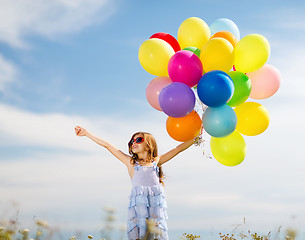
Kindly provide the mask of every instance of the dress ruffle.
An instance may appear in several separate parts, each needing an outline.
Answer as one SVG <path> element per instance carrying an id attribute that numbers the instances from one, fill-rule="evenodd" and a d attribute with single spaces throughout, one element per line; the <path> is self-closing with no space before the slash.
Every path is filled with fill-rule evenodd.
<path id="1" fill-rule="evenodd" d="M 160 185 L 155 185 L 151 186 L 134 186 L 129 197 L 130 201 L 129 203 L 129 207 L 144 205 L 148 207 L 152 207 L 161 206 L 167 208 L 167 205 L 165 200 L 163 187 Z"/>
<path id="2" fill-rule="evenodd" d="M 155 238 L 159 240 L 167 239 L 167 226 L 166 219 L 168 219 L 167 212 L 166 213 L 167 205 L 166 200 L 165 200 L 163 187 L 160 185 L 155 185 L 151 186 L 137 186 L 133 187 L 132 191 L 129 197 L 130 199 L 128 211 L 128 227 L 127 232 L 130 239 L 136 239 L 140 237 L 145 235 L 148 229 L 151 230 L 154 235 L 152 239 Z M 149 222 L 146 220 L 149 219 Z"/>

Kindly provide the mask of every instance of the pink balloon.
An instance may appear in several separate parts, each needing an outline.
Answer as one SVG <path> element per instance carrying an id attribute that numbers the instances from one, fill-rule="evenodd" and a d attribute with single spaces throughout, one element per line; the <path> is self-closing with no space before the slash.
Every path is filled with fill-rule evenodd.
<path id="1" fill-rule="evenodd" d="M 251 81 L 252 87 L 249 97 L 255 99 L 265 99 L 270 97 L 276 93 L 280 86 L 281 80 L 281 75 L 278 69 L 271 65 L 267 64 L 266 63 L 263 67 L 258 70 L 253 72 L 247 73 Z"/>
<path id="2" fill-rule="evenodd" d="M 169 84 L 172 83 L 171 79 L 168 77 L 156 77 L 155 79 L 151 80 L 146 89 L 146 97 L 150 105 L 157 110 L 162 111 L 162 110 L 159 104 L 159 95 L 162 89 Z"/>
<path id="3" fill-rule="evenodd" d="M 194 53 L 190 51 L 185 50 L 181 50 L 181 51 L 176 52 L 171 58 L 168 64 L 168 70 L 169 76 L 173 82 L 180 82 L 185 84 L 191 87 L 196 86 L 202 76 L 203 72 L 203 67 L 201 61 L 198 56 Z"/>

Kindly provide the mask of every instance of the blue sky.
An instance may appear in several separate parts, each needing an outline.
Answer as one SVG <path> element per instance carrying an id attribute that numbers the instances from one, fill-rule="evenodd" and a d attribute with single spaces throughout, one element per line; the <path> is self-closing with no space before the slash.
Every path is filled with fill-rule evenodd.
<path id="1" fill-rule="evenodd" d="M 224 17 L 233 20 L 239 28 L 242 37 L 251 33 L 260 33 L 270 41 L 271 53 L 268 63 L 277 67 L 282 73 L 283 80 L 280 90 L 271 98 L 259 101 L 270 111 L 271 123 L 266 132 L 256 137 L 246 137 L 248 152 L 245 161 L 237 167 L 228 168 L 203 157 L 200 148 L 192 147 L 164 167 L 168 179 L 165 187 L 169 208 L 169 227 L 173 230 L 181 229 L 188 230 L 232 229 L 246 217 L 249 227 L 264 231 L 273 230 L 280 226 L 294 225 L 304 230 L 305 215 L 304 162 L 301 139 L 305 132 L 303 124 L 305 104 L 304 57 L 305 24 L 304 19 L 305 3 L 301 1 L 182 1 L 120 1 L 96 0 L 84 1 L 54 0 L 46 2 L 35 0 L 12 2 L 8 0 L 0 0 L 0 196 L 0 214 L 6 212 L 12 201 L 17 202 L 24 222 L 30 222 L 34 215 L 70 227 L 82 226 L 86 229 L 99 227 L 103 206 L 112 205 L 118 210 L 118 222 L 125 223 L 130 185 L 126 169 L 109 154 L 84 138 L 75 138 L 73 127 L 78 124 L 111 142 L 124 151 L 132 133 L 139 130 L 151 132 L 157 139 L 162 154 L 178 144 L 167 135 L 165 127 L 166 116 L 150 107 L 145 96 L 146 85 L 155 77 L 143 70 L 138 60 L 138 50 L 141 43 L 157 32 L 167 32 L 176 37 L 179 26 L 185 19 L 193 16 L 200 17 L 209 25 L 218 18 Z"/>

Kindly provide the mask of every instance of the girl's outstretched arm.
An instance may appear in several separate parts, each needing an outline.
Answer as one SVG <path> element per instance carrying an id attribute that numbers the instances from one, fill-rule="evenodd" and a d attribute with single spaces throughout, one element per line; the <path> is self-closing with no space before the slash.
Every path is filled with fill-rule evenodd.
<path id="1" fill-rule="evenodd" d="M 117 158 L 121 161 L 127 166 L 130 165 L 130 156 L 127 155 L 109 143 L 102 139 L 97 137 L 91 133 L 86 130 L 86 129 L 79 126 L 76 126 L 75 128 L 75 132 L 77 136 L 85 136 L 103 147 L 104 147 Z"/>
<path id="2" fill-rule="evenodd" d="M 190 146 L 194 144 L 195 140 L 196 139 L 191 139 L 191 140 L 184 142 L 179 145 L 175 148 L 164 154 L 158 157 L 158 166 L 160 166 L 170 160 L 178 154 L 183 151 L 190 147 Z"/>

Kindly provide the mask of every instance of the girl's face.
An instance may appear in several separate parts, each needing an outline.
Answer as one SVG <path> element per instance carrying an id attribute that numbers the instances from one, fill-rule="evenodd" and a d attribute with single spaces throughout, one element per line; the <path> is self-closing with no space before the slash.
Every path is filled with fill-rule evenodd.
<path id="1" fill-rule="evenodd" d="M 146 151 L 146 142 L 144 140 L 144 136 L 143 136 L 139 134 L 138 134 L 134 136 L 133 141 L 131 148 L 133 153 L 140 153 Z"/>

